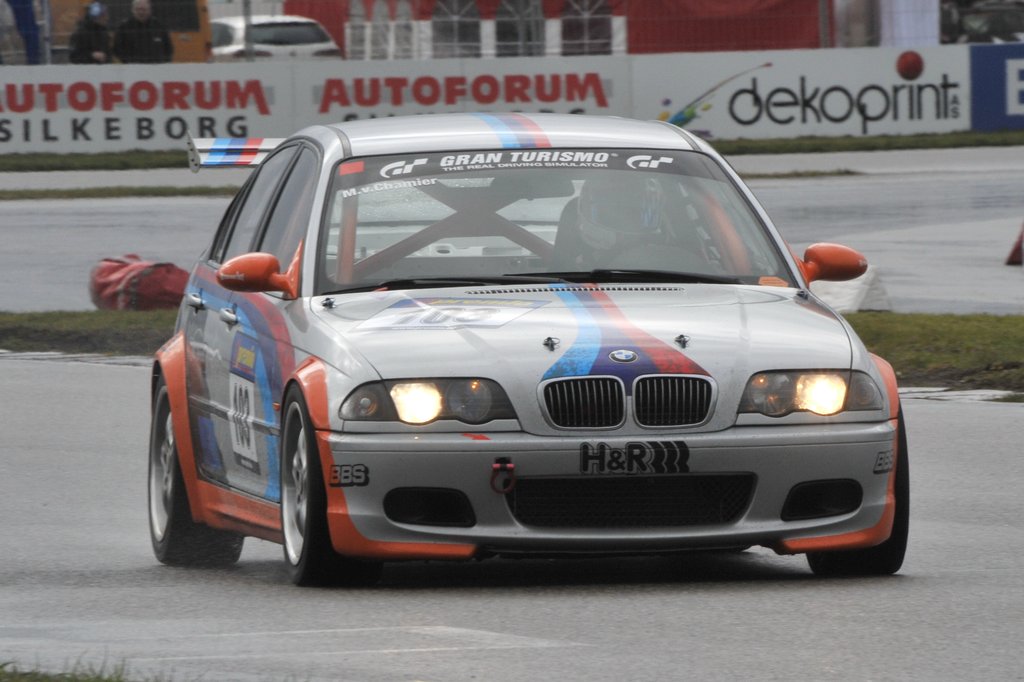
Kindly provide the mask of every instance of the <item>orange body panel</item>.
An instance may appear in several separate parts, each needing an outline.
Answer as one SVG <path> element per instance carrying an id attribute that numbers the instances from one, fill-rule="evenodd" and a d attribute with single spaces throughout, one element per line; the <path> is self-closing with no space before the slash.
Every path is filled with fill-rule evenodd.
<path id="1" fill-rule="evenodd" d="M 248 497 L 205 481 L 197 480 L 196 487 L 197 496 L 204 512 L 204 521 L 211 526 L 227 530 L 232 530 L 278 543 L 283 543 L 283 533 L 281 527 L 280 510 L 279 505 Z"/>
<path id="2" fill-rule="evenodd" d="M 895 488 L 896 466 L 894 465 L 888 480 L 885 505 L 880 519 L 874 526 L 862 530 L 836 535 L 794 539 L 782 541 L 773 548 L 778 554 L 791 554 L 821 551 L 852 550 L 873 547 L 887 540 L 891 534 L 896 511 L 895 500 Z M 894 453 L 898 445 L 898 436 L 894 436 L 893 443 Z"/>
<path id="3" fill-rule="evenodd" d="M 156 352 L 156 363 L 167 387 L 172 417 L 172 424 L 179 463 L 182 471 L 193 519 L 204 522 L 205 518 L 197 489 L 198 479 L 190 427 L 186 382 L 185 335 L 180 331 Z"/>
<path id="4" fill-rule="evenodd" d="M 898 457 L 894 457 L 896 463 L 890 473 L 887 486 L 885 506 L 880 519 L 874 526 L 858 531 L 836 535 L 784 540 L 773 548 L 778 554 L 790 554 L 810 552 L 860 549 L 875 546 L 887 540 L 891 534 L 896 510 L 895 491 L 896 469 L 898 465 Z M 895 373 L 890 364 L 879 356 L 873 354 L 871 356 L 883 377 L 890 406 L 890 422 L 896 431 L 898 428 L 899 398 Z M 899 435 L 897 431 L 893 438 L 893 452 L 898 454 Z"/>
<path id="5" fill-rule="evenodd" d="M 156 353 L 156 362 L 167 386 L 172 415 L 172 422 L 179 461 L 193 520 L 218 528 L 237 531 L 276 542 L 282 542 L 278 505 L 253 499 L 199 479 L 191 433 L 186 382 L 186 365 L 184 335 L 180 331 Z"/>
<path id="6" fill-rule="evenodd" d="M 310 358 L 295 371 L 295 378 L 302 388 L 312 424 L 317 431 L 316 437 L 327 497 L 328 528 L 335 551 L 348 556 L 372 559 L 441 559 L 458 560 L 471 558 L 477 551 L 477 546 L 470 544 L 382 542 L 369 539 L 361 534 L 349 516 L 347 503 L 343 489 L 329 486 L 329 473 L 334 462 L 329 443 L 329 409 L 326 379 L 326 370 L 321 361 Z"/>

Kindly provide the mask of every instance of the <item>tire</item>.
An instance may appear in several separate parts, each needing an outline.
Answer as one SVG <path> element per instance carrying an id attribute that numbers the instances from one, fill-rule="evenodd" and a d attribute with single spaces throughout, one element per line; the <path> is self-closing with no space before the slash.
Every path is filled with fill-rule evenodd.
<path id="1" fill-rule="evenodd" d="M 383 566 L 378 562 L 363 561 L 341 556 L 334 549 L 328 531 L 326 493 L 322 469 L 315 434 L 302 393 L 295 385 L 286 393 L 281 443 L 281 521 L 284 538 L 283 551 L 290 578 L 294 584 L 301 586 L 365 586 L 375 584 L 380 578 Z"/>
<path id="2" fill-rule="evenodd" d="M 892 532 L 889 538 L 879 545 L 861 550 L 807 553 L 807 559 L 812 572 L 820 576 L 877 576 L 894 574 L 901 568 L 905 555 L 908 540 L 910 495 L 909 484 L 909 459 L 906 432 L 901 408 L 898 417 L 898 446 L 895 487 L 895 514 Z"/>
<path id="3" fill-rule="evenodd" d="M 148 505 L 150 534 L 154 554 L 161 563 L 174 566 L 224 567 L 236 563 L 242 551 L 244 536 L 232 532 L 215 529 L 193 521 L 179 461 L 171 419 L 170 401 L 165 383 L 162 377 L 156 388 L 150 436 L 148 475 Z"/>

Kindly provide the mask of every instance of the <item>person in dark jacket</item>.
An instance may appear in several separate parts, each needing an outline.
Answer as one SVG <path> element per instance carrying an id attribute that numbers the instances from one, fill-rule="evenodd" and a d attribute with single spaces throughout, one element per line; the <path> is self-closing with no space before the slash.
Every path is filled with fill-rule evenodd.
<path id="1" fill-rule="evenodd" d="M 104 64 L 110 62 L 110 37 L 107 28 L 107 10 L 104 4 L 96 0 L 86 7 L 84 17 L 78 24 L 70 39 L 69 63 L 77 64 Z"/>
<path id="2" fill-rule="evenodd" d="M 173 55 L 173 47 L 168 31 L 159 20 L 153 18 L 150 0 L 132 0 L 132 17 L 121 23 L 115 32 L 113 54 L 123 63 L 160 63 L 171 62 Z"/>

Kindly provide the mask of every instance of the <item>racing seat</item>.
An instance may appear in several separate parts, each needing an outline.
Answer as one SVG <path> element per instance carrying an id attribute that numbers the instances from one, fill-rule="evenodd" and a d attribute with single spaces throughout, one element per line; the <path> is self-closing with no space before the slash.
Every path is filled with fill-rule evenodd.
<path id="1" fill-rule="evenodd" d="M 590 269 L 592 259 L 589 255 L 591 250 L 584 241 L 579 229 L 579 198 L 575 197 L 566 203 L 560 215 L 549 267 L 552 271 L 573 271 L 583 269 Z"/>

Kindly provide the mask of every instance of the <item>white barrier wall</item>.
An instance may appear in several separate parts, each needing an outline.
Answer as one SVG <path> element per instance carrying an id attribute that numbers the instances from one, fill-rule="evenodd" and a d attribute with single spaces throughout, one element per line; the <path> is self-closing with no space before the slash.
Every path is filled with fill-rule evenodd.
<path id="1" fill-rule="evenodd" d="M 667 119 L 711 138 L 779 138 L 812 135 L 842 135 L 934 133 L 970 129 L 969 51 L 966 46 L 942 46 L 911 51 L 888 48 L 588 57 L 366 62 L 312 62 L 290 63 L 0 67 L 0 153 L 41 152 L 84 152 L 179 148 L 188 130 L 196 137 L 283 137 L 308 124 L 368 117 L 451 111 L 567 112 Z"/>

